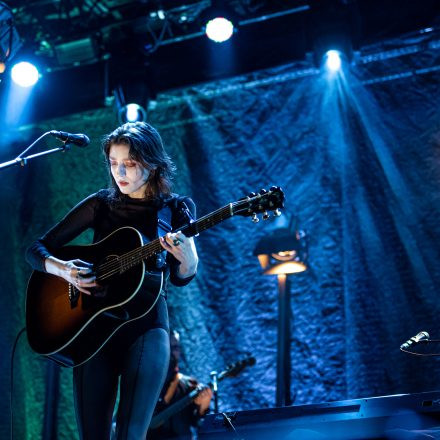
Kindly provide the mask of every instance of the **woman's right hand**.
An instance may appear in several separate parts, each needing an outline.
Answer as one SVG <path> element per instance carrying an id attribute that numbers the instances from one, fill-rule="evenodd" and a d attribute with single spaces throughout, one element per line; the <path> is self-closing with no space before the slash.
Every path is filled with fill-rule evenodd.
<path id="1" fill-rule="evenodd" d="M 92 269 L 92 264 L 91 264 L 79 259 L 64 261 L 51 256 L 45 260 L 45 267 L 47 272 L 61 277 L 71 284 L 75 286 L 76 289 L 86 294 L 91 295 L 89 288 L 96 287 L 98 286 L 96 282 L 96 277 Z"/>

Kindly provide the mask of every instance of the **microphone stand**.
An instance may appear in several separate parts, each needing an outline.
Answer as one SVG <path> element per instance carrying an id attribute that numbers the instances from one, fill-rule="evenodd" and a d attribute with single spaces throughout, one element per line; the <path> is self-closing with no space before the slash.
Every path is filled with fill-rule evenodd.
<path id="1" fill-rule="evenodd" d="M 211 382 L 213 384 L 212 388 L 214 396 L 214 412 L 217 413 L 219 412 L 218 399 L 218 380 L 217 382 L 218 374 L 216 370 L 210 372 Z"/>
<path id="2" fill-rule="evenodd" d="M 0 169 L 4 169 L 13 166 L 18 165 L 25 166 L 29 160 L 42 156 L 62 151 L 66 151 L 70 150 L 71 145 L 67 142 L 62 145 L 62 146 L 31 155 L 23 157 L 32 147 L 45 137 L 50 134 L 50 132 L 46 132 L 35 141 L 14 159 L 0 164 Z"/>

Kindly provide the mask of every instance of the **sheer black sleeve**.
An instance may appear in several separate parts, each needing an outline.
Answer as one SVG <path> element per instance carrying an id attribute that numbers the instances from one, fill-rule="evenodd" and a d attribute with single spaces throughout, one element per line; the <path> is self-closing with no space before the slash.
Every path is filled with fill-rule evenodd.
<path id="1" fill-rule="evenodd" d="M 88 228 L 93 227 L 94 223 L 95 214 L 99 200 L 97 194 L 93 194 L 78 204 L 59 222 L 40 238 L 35 241 L 26 251 L 26 259 L 33 269 L 45 272 L 45 260 L 55 252 L 55 250 L 68 243 Z"/>
<path id="2" fill-rule="evenodd" d="M 191 219 L 194 220 L 196 219 L 196 207 L 192 199 L 188 197 L 184 197 L 179 200 L 177 204 L 177 208 L 176 213 L 173 213 L 173 229 L 175 230 L 182 226 L 186 225 Z M 173 285 L 178 286 L 185 286 L 194 278 L 196 274 L 193 274 L 192 276 L 184 278 L 179 277 L 178 274 L 179 261 L 174 258 L 171 254 L 167 254 L 169 255 L 168 262 L 170 266 L 170 281 Z M 185 204 L 191 214 L 191 218 L 188 218 L 179 208 Z"/>

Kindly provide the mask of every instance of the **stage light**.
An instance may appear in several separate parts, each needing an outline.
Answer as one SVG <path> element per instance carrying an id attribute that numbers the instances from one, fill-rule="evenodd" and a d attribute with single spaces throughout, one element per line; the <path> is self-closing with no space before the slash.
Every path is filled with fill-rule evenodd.
<path id="1" fill-rule="evenodd" d="M 360 19 L 358 15 L 357 8 L 351 2 L 330 0 L 332 1 L 325 1 L 311 2 L 310 17 L 308 26 L 313 47 L 314 59 L 315 66 L 326 71 L 328 78 L 335 77 L 339 77 L 342 70 L 348 69 L 353 60 L 353 52 L 359 43 L 358 23 Z"/>
<path id="2" fill-rule="evenodd" d="M 134 122 L 138 121 L 140 115 L 138 105 L 134 104 L 128 104 L 126 108 L 126 115 L 128 122 Z"/>
<path id="3" fill-rule="evenodd" d="M 325 55 L 325 65 L 328 70 L 332 72 L 336 72 L 340 70 L 342 61 L 341 58 L 341 54 L 339 51 L 335 50 L 328 50 Z"/>
<path id="4" fill-rule="evenodd" d="M 208 38 L 215 42 L 220 43 L 227 41 L 232 35 L 234 31 L 233 23 L 229 20 L 223 17 L 217 17 L 208 21 L 206 25 L 205 31 Z"/>
<path id="5" fill-rule="evenodd" d="M 37 68 L 32 64 L 28 62 L 23 61 L 16 64 L 12 67 L 11 71 L 11 75 L 13 82 L 22 87 L 30 87 L 36 84 L 40 76 Z"/>
<path id="6" fill-rule="evenodd" d="M 135 103 L 131 103 L 126 105 L 121 108 L 118 113 L 118 119 L 121 124 L 128 122 L 139 122 L 146 121 L 147 115 L 145 109 L 141 106 Z"/>
<path id="7" fill-rule="evenodd" d="M 254 253 L 258 258 L 264 274 L 269 275 L 290 274 L 302 272 L 306 270 L 307 266 L 305 262 L 307 253 L 305 235 L 304 231 L 297 231 L 293 233 L 289 228 L 281 228 L 274 231 L 272 235 L 262 238 L 258 243 L 255 249 Z"/>
<path id="8" fill-rule="evenodd" d="M 291 312 L 290 303 L 290 274 L 297 274 L 307 270 L 308 240 L 304 231 L 292 230 L 292 224 L 287 228 L 280 228 L 275 230 L 271 234 L 261 238 L 254 249 L 254 253 L 258 258 L 264 275 L 277 275 L 278 283 L 278 325 L 277 348 L 276 407 L 288 406 L 292 403 L 290 393 L 290 316 Z"/>

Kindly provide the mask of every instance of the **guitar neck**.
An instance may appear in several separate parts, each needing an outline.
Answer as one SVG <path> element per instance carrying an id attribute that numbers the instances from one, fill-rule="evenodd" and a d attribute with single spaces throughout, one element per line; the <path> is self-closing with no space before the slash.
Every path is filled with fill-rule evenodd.
<path id="1" fill-rule="evenodd" d="M 154 429 L 160 426 L 170 418 L 181 411 L 186 407 L 191 404 L 194 400 L 201 392 L 204 388 L 200 389 L 196 388 L 188 394 L 176 402 L 153 417 L 150 424 L 150 429 Z"/>
<path id="2" fill-rule="evenodd" d="M 204 216 L 197 220 L 193 221 L 178 229 L 188 237 L 195 236 L 204 231 L 216 225 L 233 216 L 232 204 L 229 204 L 209 214 Z M 150 243 L 147 244 L 142 247 L 143 258 L 148 258 L 163 250 L 158 238 Z"/>
<path id="3" fill-rule="evenodd" d="M 233 208 L 231 203 L 225 206 L 207 215 L 206 215 L 195 221 L 191 222 L 182 228 L 179 228 L 185 235 L 189 237 L 197 235 L 202 232 L 216 225 L 233 216 Z"/>
<path id="4" fill-rule="evenodd" d="M 223 207 L 188 224 L 178 229 L 188 237 L 194 236 L 212 227 L 233 216 L 232 204 L 228 204 Z M 141 262 L 142 260 L 150 258 L 163 251 L 159 239 L 156 239 L 124 255 L 120 256 L 120 263 L 121 271 L 125 271 Z"/>

